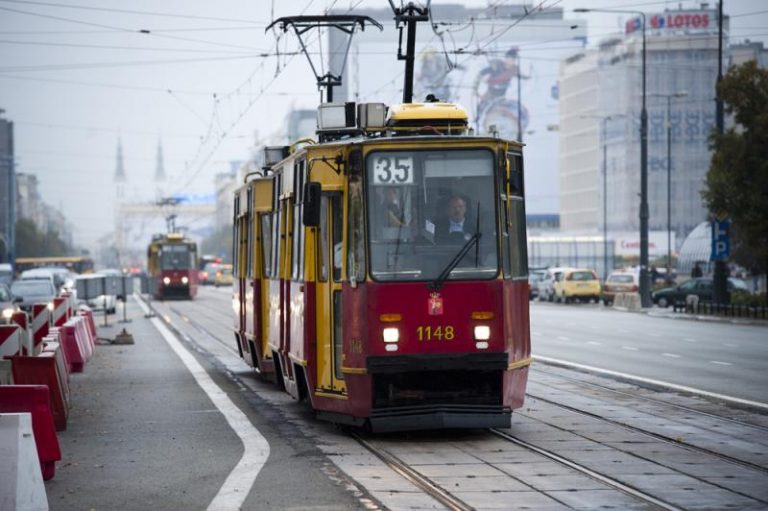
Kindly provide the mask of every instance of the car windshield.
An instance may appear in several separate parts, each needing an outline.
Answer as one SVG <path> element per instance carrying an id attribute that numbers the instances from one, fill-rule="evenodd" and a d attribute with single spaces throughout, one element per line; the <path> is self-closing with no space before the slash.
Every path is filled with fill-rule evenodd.
<path id="1" fill-rule="evenodd" d="M 567 280 L 576 281 L 583 281 L 596 280 L 594 274 L 590 271 L 577 271 L 570 274 Z"/>
<path id="2" fill-rule="evenodd" d="M 615 283 L 633 283 L 633 279 L 632 275 L 628 275 L 624 274 L 626 275 L 610 275 L 607 280 L 610 282 Z"/>
<path id="3" fill-rule="evenodd" d="M 12 283 L 11 292 L 16 296 L 24 297 L 26 295 L 54 295 L 55 291 L 50 281 L 42 280 L 23 280 Z"/>
<path id="4" fill-rule="evenodd" d="M 493 153 L 485 150 L 432 150 L 428 151 L 376 151 L 367 156 L 368 233 L 369 237 L 370 271 L 373 278 L 380 281 L 434 280 L 444 271 L 474 234 L 480 233 L 478 242 L 473 244 L 448 276 L 448 280 L 473 279 L 492 279 L 498 273 L 493 170 Z"/>

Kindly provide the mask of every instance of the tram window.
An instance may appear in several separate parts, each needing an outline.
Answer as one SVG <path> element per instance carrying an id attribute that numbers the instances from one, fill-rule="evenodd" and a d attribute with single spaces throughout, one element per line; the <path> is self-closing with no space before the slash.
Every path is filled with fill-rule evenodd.
<path id="1" fill-rule="evenodd" d="M 342 292 L 337 290 L 333 292 L 333 316 L 334 320 L 333 333 L 333 354 L 335 378 L 343 381 L 344 377 L 342 370 L 343 360 L 343 342 L 342 327 L 343 323 L 342 316 Z"/>
<path id="2" fill-rule="evenodd" d="M 365 252 L 363 230 L 363 192 L 362 183 L 359 178 L 351 178 L 349 185 L 348 222 L 348 248 L 347 271 L 349 279 L 358 282 L 362 282 L 365 278 Z"/>
<path id="3" fill-rule="evenodd" d="M 333 279 L 337 282 L 341 280 L 342 260 L 343 255 L 342 250 L 343 231 L 342 204 L 338 195 L 331 198 L 332 212 L 332 221 L 333 225 L 332 234 L 333 238 L 332 242 L 333 250 Z"/>
<path id="4" fill-rule="evenodd" d="M 512 277 L 522 277 L 528 275 L 527 260 L 526 231 L 526 222 L 524 202 L 522 199 L 513 197 L 510 202 L 510 218 L 512 222 L 509 226 L 509 236 L 508 238 L 511 268 L 510 273 Z"/>
<path id="5" fill-rule="evenodd" d="M 326 282 L 328 278 L 327 258 L 328 250 L 328 224 L 327 220 L 328 210 L 328 200 L 326 196 L 322 196 L 320 204 L 320 222 L 317 230 L 318 240 L 318 250 L 316 250 L 317 258 L 317 281 Z"/>
<path id="6" fill-rule="evenodd" d="M 281 236 L 280 229 L 280 211 L 276 210 L 272 215 L 272 256 L 271 261 L 272 267 L 271 276 L 276 279 L 280 277 L 279 271 L 280 265 L 279 261 L 280 253 Z"/>
<path id="7" fill-rule="evenodd" d="M 261 270 L 261 274 L 266 277 L 271 277 L 271 215 L 264 213 L 260 215 L 261 227 L 261 262 L 262 266 Z"/>
<path id="8" fill-rule="evenodd" d="M 509 153 L 508 156 L 510 168 L 509 182 L 511 195 L 520 197 L 524 196 L 524 180 L 522 162 L 522 158 L 519 154 Z"/>
<path id="9" fill-rule="evenodd" d="M 303 260 L 302 253 L 304 229 L 301 221 L 302 217 L 301 212 L 301 204 L 297 203 L 293 208 L 293 250 L 292 279 L 296 281 L 301 280 L 303 276 L 302 274 Z"/>

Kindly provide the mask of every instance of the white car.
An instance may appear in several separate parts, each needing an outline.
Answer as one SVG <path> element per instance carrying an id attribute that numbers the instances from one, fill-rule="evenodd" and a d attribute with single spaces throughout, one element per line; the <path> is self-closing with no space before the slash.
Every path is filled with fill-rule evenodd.
<path id="1" fill-rule="evenodd" d="M 555 298 L 555 291 L 554 284 L 559 277 L 563 275 L 565 271 L 571 269 L 568 267 L 553 267 L 547 269 L 545 275 L 537 282 L 538 296 L 538 301 L 546 301 L 553 302 Z"/>

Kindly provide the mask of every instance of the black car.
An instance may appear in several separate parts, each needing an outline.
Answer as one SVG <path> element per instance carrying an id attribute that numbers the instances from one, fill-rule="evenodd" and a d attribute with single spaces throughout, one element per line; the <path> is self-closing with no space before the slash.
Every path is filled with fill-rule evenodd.
<path id="1" fill-rule="evenodd" d="M 713 297 L 713 279 L 709 277 L 699 277 L 684 282 L 674 287 L 665 288 L 655 291 L 652 296 L 652 301 L 660 307 L 665 308 L 672 304 L 685 304 L 686 296 L 691 295 L 698 296 L 699 300 L 703 302 L 712 301 Z M 746 284 L 741 280 L 732 278 L 728 278 L 727 288 L 729 293 L 736 291 L 740 291 L 749 292 Z"/>

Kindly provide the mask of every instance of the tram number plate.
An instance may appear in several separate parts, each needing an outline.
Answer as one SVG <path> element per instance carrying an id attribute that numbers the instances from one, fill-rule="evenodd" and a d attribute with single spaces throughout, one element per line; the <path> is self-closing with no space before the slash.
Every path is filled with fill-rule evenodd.
<path id="1" fill-rule="evenodd" d="M 389 155 L 380 155 L 375 158 L 374 165 L 374 184 L 381 185 L 413 184 L 413 158 L 409 157 Z"/>
<path id="2" fill-rule="evenodd" d="M 430 341 L 434 340 L 443 341 L 452 341 L 455 337 L 455 330 L 453 326 L 449 325 L 444 326 L 440 325 L 441 326 L 417 326 L 417 337 L 419 341 Z"/>

